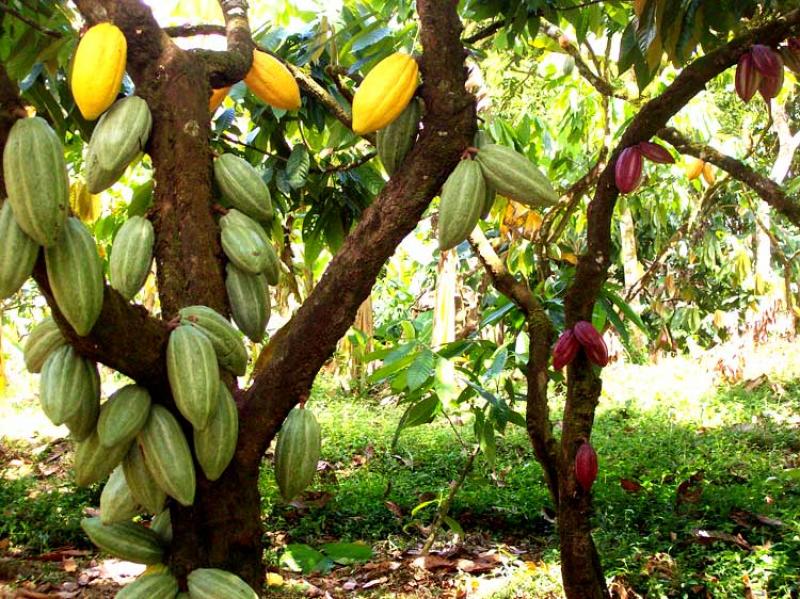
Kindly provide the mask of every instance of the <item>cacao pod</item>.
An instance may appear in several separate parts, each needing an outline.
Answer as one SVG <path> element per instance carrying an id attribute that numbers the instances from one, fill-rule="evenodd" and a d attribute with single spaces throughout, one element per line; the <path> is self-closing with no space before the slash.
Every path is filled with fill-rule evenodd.
<path id="1" fill-rule="evenodd" d="M 161 512 L 166 501 L 166 494 L 158 485 L 151 474 L 146 464 L 141 449 L 137 443 L 132 443 L 130 448 L 123 460 L 122 465 L 128 487 L 137 503 L 147 512 L 155 514 Z"/>
<path id="2" fill-rule="evenodd" d="M 279 281 L 280 271 L 280 266 L 279 259 L 271 243 L 269 236 L 260 224 L 243 213 L 235 209 L 230 209 L 220 220 L 220 225 L 223 230 L 229 226 L 233 225 L 243 227 L 251 231 L 253 235 L 257 235 L 261 241 L 258 245 L 260 250 L 263 250 L 265 265 L 262 271 L 270 285 L 277 285 Z"/>
<path id="3" fill-rule="evenodd" d="M 638 148 L 641 155 L 655 163 L 666 164 L 673 164 L 675 161 L 673 157 L 667 149 L 660 145 L 649 141 L 645 141 L 638 144 Z"/>
<path id="4" fill-rule="evenodd" d="M 693 180 L 697 178 L 704 172 L 705 161 L 693 158 L 689 158 L 686 165 L 686 172 L 688 180 Z"/>
<path id="5" fill-rule="evenodd" d="M 117 466 L 112 472 L 100 496 L 100 516 L 102 524 L 110 524 L 123 521 L 128 521 L 138 513 L 138 507 L 126 482 L 125 476 L 121 466 Z"/>
<path id="6" fill-rule="evenodd" d="M 178 593 L 178 581 L 173 575 L 167 572 L 142 575 L 133 582 L 122 588 L 116 596 L 116 599 L 173 599 Z"/>
<path id="7" fill-rule="evenodd" d="M 565 366 L 571 363 L 581 346 L 571 329 L 567 329 L 560 336 L 553 350 L 553 369 L 560 370 Z"/>
<path id="8" fill-rule="evenodd" d="M 352 104 L 353 130 L 357 135 L 365 135 L 383 128 L 394 121 L 405 109 L 411 100 L 418 86 L 418 65 L 412 57 L 403 53 L 394 53 L 381 61 L 368 73 L 355 93 Z"/>
<path id="9" fill-rule="evenodd" d="M 575 468 L 576 480 L 585 493 L 589 493 L 598 473 L 598 462 L 596 452 L 587 441 L 581 444 L 576 453 L 575 462 Z"/>
<path id="10" fill-rule="evenodd" d="M 620 193 L 625 194 L 634 191 L 641 183 L 643 172 L 643 165 L 642 156 L 637 146 L 632 146 L 624 149 L 620 154 L 615 165 L 615 183 Z"/>
<path id="11" fill-rule="evenodd" d="M 800 48 L 796 44 L 792 45 L 790 42 L 790 45 L 785 47 L 780 47 L 780 54 L 784 65 L 796 74 L 800 74 Z"/>
<path id="12" fill-rule="evenodd" d="M 746 103 L 750 101 L 758 89 L 761 81 L 761 74 L 754 64 L 751 52 L 747 52 L 741 56 L 738 62 L 735 74 L 735 89 L 738 96 Z"/>
<path id="13" fill-rule="evenodd" d="M 439 213 L 438 232 L 439 247 L 442 251 L 455 247 L 468 237 L 477 224 L 484 206 L 486 195 L 484 179 L 481 168 L 477 162 L 467 159 L 460 162 L 449 176 L 442 189 Z"/>
<path id="14" fill-rule="evenodd" d="M 398 117 L 388 125 L 377 132 L 376 140 L 377 152 L 386 171 L 390 176 L 395 172 L 415 143 L 420 124 L 422 111 L 422 102 L 418 99 L 413 99 Z"/>
<path id="15" fill-rule="evenodd" d="M 79 413 L 83 403 L 99 403 L 100 395 L 99 377 L 95 363 L 81 356 L 69 345 L 62 345 L 50 353 L 43 366 L 40 382 L 40 398 L 41 406 L 47 417 L 56 425 L 60 425 Z"/>
<path id="16" fill-rule="evenodd" d="M 14 218 L 10 203 L 5 201 L 0 209 L 0 300 L 9 297 L 18 291 L 32 272 L 39 250 L 39 245 L 21 229 Z"/>
<path id="17" fill-rule="evenodd" d="M 262 341 L 270 314 L 270 299 L 267 290 L 266 281 L 263 275 L 252 275 L 240 270 L 232 264 L 227 264 L 226 269 L 226 288 L 233 318 L 238 327 L 248 338 L 257 343 Z"/>
<path id="18" fill-rule="evenodd" d="M 201 568 L 192 571 L 187 577 L 187 581 L 190 597 L 194 599 L 258 599 L 258 594 L 246 583 L 240 578 L 234 574 L 221 569 Z"/>
<path id="19" fill-rule="evenodd" d="M 231 87 L 229 85 L 228 87 L 216 89 L 212 90 L 209 102 L 209 112 L 213 114 L 222 103 L 230 91 Z"/>
<path id="20" fill-rule="evenodd" d="M 165 509 L 156 515 L 151 522 L 150 529 L 157 533 L 164 542 L 167 545 L 171 543 L 173 538 L 173 533 L 171 521 L 171 517 L 169 509 Z"/>
<path id="21" fill-rule="evenodd" d="M 753 64 L 763 77 L 773 78 L 778 78 L 783 70 L 783 63 L 780 55 L 771 48 L 761 44 L 756 44 L 751 48 L 751 53 Z"/>
<path id="22" fill-rule="evenodd" d="M 92 223 L 100 217 L 101 209 L 100 196 L 89 192 L 87 185 L 81 181 L 74 181 L 70 187 L 69 192 L 69 204 L 72 211 L 80 220 L 86 223 Z"/>
<path id="23" fill-rule="evenodd" d="M 257 221 L 265 222 L 272 220 L 273 212 L 269 190 L 257 171 L 245 160 L 234 154 L 226 153 L 214 159 L 214 174 L 216 182 L 225 199 L 234 207 Z"/>
<path id="24" fill-rule="evenodd" d="M 306 408 L 296 407 L 290 411 L 279 432 L 275 450 L 275 476 L 282 497 L 287 501 L 292 500 L 310 484 L 316 472 L 317 463 L 320 457 L 321 441 L 320 427 L 312 412 Z"/>
<path id="25" fill-rule="evenodd" d="M 196 489 L 195 470 L 189 446 L 177 420 L 167 409 L 159 405 L 153 405 L 147 422 L 137 438 L 148 470 L 160 488 L 183 505 L 189 506 L 193 503 Z"/>
<path id="26" fill-rule="evenodd" d="M 586 321 L 578 321 L 573 328 L 573 333 L 583 348 L 589 360 L 599 366 L 603 367 L 608 364 L 608 354 L 607 347 L 602 336 L 592 324 Z"/>
<path id="27" fill-rule="evenodd" d="M 31 117 L 17 120 L 10 130 L 3 155 L 3 165 L 6 190 L 14 217 L 20 228 L 37 243 L 45 247 L 54 245 L 58 241 L 67 217 L 69 202 L 69 183 L 62 143 L 50 126 L 41 117 Z"/>
<path id="28" fill-rule="evenodd" d="M 79 336 L 87 336 L 101 313 L 104 289 L 102 264 L 93 237 L 85 225 L 78 219 L 69 217 L 58 244 L 45 248 L 45 258 L 48 277 L 52 293 L 60 311 Z"/>
<path id="29" fill-rule="evenodd" d="M 481 212 L 481 219 L 486 219 L 489 215 L 496 199 L 497 192 L 493 185 L 489 181 L 485 180 L 485 187 L 486 191 L 484 203 Z M 473 140 L 473 144 L 475 148 L 479 149 L 487 145 L 494 143 L 489 134 L 484 131 L 480 130 L 476 132 Z"/>
<path id="30" fill-rule="evenodd" d="M 763 76 L 759 85 L 759 93 L 769 105 L 770 100 L 778 95 L 783 86 L 784 80 L 784 72 L 782 68 L 777 77 L 771 77 Z"/>
<path id="31" fill-rule="evenodd" d="M 71 90 L 76 103 L 83 117 L 88 120 L 94 120 L 113 104 L 120 89 L 125 70 L 127 53 L 127 42 L 121 30 L 112 23 L 104 22 L 90 27 L 82 37 L 75 53 L 71 74 Z"/>
<path id="32" fill-rule="evenodd" d="M 194 326 L 208 338 L 214 348 L 217 360 L 221 366 L 239 376 L 245 375 L 248 358 L 247 351 L 241 339 L 241 335 L 230 323 L 227 319 L 209 307 L 203 306 L 189 306 L 180 310 L 181 324 Z"/>
<path id="33" fill-rule="evenodd" d="M 123 224 L 118 231 L 114 239 L 109 264 L 109 273 L 110 285 L 120 293 L 126 300 L 131 300 L 143 286 L 151 269 L 155 236 L 152 223 L 146 218 L 139 216 L 131 216 Z"/>
<path id="34" fill-rule="evenodd" d="M 105 525 L 98 516 L 91 518 L 84 518 L 81 522 L 81 527 L 93 543 L 100 549 L 121 559 L 143 564 L 156 564 L 162 562 L 164 553 L 163 546 L 157 534 L 142 526 L 131 522 L 125 522 Z"/>
<path id="35" fill-rule="evenodd" d="M 109 447 L 123 443 L 129 443 L 133 440 L 144 425 L 148 417 L 151 404 L 151 398 L 149 392 L 143 387 L 132 384 L 118 389 L 101 408 L 97 428 L 100 441 L 104 446 Z"/>
<path id="36" fill-rule="evenodd" d="M 229 260 L 240 269 L 255 276 L 267 268 L 267 247 L 257 233 L 251 229 L 236 225 L 228 225 L 222 229 L 221 236 L 222 248 Z"/>
<path id="37" fill-rule="evenodd" d="M 211 481 L 217 480 L 228 466 L 235 452 L 238 436 L 238 414 L 237 407 L 227 387 L 222 382 L 219 386 L 219 394 L 216 410 L 207 427 L 202 430 L 194 429 L 194 448 L 197 459 L 207 479 Z"/>
<path id="38" fill-rule="evenodd" d="M 99 193 L 111 187 L 124 173 L 128 166 L 144 149 L 150 134 L 152 123 L 151 113 L 145 100 L 136 96 L 129 96 L 118 101 L 101 117 L 92 134 L 88 147 L 85 163 L 87 188 L 91 194 Z"/>
<path id="39" fill-rule="evenodd" d="M 65 421 L 65 424 L 68 428 L 70 432 L 70 438 L 76 442 L 81 442 L 87 439 L 94 433 L 98 419 L 100 410 L 99 393 L 99 379 L 97 379 L 98 390 L 96 399 L 92 401 L 82 401 L 79 409 L 77 413 Z"/>
<path id="40" fill-rule="evenodd" d="M 537 209 L 555 204 L 559 198 L 548 178 L 530 161 L 526 157 L 512 149 L 498 144 L 487 144 L 479 149 L 476 158 L 487 181 L 502 195 Z"/>
<path id="41" fill-rule="evenodd" d="M 715 182 L 715 176 L 712 165 L 709 163 L 704 163 L 702 173 L 704 179 L 708 185 L 713 185 Z"/>
<path id="42" fill-rule="evenodd" d="M 105 479 L 122 460 L 130 447 L 130 443 L 122 444 L 111 447 L 106 447 L 101 444 L 95 429 L 87 438 L 75 445 L 74 468 L 77 486 L 88 486 Z"/>
<path id="43" fill-rule="evenodd" d="M 217 406 L 218 388 L 220 384 L 219 377 L 219 369 L 213 345 L 207 336 L 194 327 L 179 326 L 170 333 L 167 349 L 167 371 L 171 390 L 178 410 L 197 429 L 205 429 Z"/>
<path id="44" fill-rule="evenodd" d="M 283 63 L 268 53 L 254 49 L 252 65 L 250 70 L 245 77 L 244 81 L 248 88 L 262 101 L 276 108 L 287 110 L 295 110 L 301 106 L 300 90 L 294 77 Z"/>

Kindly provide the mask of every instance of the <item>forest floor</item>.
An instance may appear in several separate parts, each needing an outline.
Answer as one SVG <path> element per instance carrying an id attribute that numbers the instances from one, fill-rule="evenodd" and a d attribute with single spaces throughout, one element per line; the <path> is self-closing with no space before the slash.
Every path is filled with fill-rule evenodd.
<path id="1" fill-rule="evenodd" d="M 798 597 L 800 564 L 800 355 L 796 345 L 776 340 L 748 354 L 741 382 L 720 385 L 709 360 L 679 357 L 644 366 L 616 364 L 604 370 L 604 388 L 592 441 L 600 457 L 600 474 L 594 487 L 595 537 L 609 582 L 617 597 Z M 342 392 L 329 377 L 320 380 L 308 405 L 317 415 L 323 428 L 323 447 L 318 478 L 300 500 L 287 504 L 281 500 L 270 467 L 265 467 L 261 478 L 270 597 L 467 597 L 501 599 L 517 597 L 561 597 L 557 536 L 549 501 L 524 431 L 511 425 L 498 442 L 494 468 L 480 457 L 451 505 L 451 526 L 443 531 L 428 558 L 418 555 L 438 503 L 468 458 L 454 430 L 469 444 L 473 423 L 452 413 L 453 428 L 444 418 L 403 432 L 395 448 L 390 445 L 403 410 L 389 397 Z M 144 568 L 95 553 L 79 529 L 79 519 L 98 502 L 100 487 L 76 490 L 70 476 L 71 451 L 63 430 L 49 425 L 32 399 L 18 389 L 0 403 L 0 597 L 110 597 Z M 554 392 L 553 413 L 557 419 L 563 404 Z"/>

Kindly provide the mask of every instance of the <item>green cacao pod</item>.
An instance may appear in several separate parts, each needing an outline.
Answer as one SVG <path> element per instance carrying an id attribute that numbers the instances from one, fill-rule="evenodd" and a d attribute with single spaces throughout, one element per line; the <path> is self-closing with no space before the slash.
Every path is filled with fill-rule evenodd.
<path id="1" fill-rule="evenodd" d="M 172 542 L 173 534 L 171 521 L 171 517 L 169 509 L 164 509 L 155 516 L 151 522 L 150 529 L 157 533 L 166 545 L 168 545 Z"/>
<path id="2" fill-rule="evenodd" d="M 476 160 L 479 164 L 487 181 L 502 195 L 537 209 L 553 205 L 558 201 L 559 197 L 549 180 L 540 170 L 523 155 L 508 147 L 496 144 L 488 144 L 480 148 L 476 156 Z"/>
<path id="3" fill-rule="evenodd" d="M 21 229 L 14 218 L 10 204 L 7 200 L 0 208 L 0 301 L 16 293 L 31 274 L 38 254 L 39 245 Z"/>
<path id="4" fill-rule="evenodd" d="M 260 224 L 243 213 L 232 208 L 219 222 L 223 230 L 223 248 L 225 236 L 224 231 L 227 227 L 234 225 L 243 227 L 251 231 L 253 234 L 258 235 L 262 243 L 258 245 L 258 251 L 263 253 L 264 264 L 260 271 L 266 276 L 267 282 L 271 285 L 277 285 L 280 273 L 280 269 L 279 260 L 268 235 Z M 232 262 L 244 270 L 251 273 L 256 274 L 253 269 L 243 268 L 229 255 Z"/>
<path id="5" fill-rule="evenodd" d="M 82 401 L 79 409 L 77 413 L 65 421 L 65 425 L 69 428 L 71 439 L 76 442 L 82 442 L 95 432 L 100 410 L 99 391 L 99 377 L 96 382 L 98 386 L 97 397 L 91 401 Z"/>
<path id="6" fill-rule="evenodd" d="M 226 288 L 233 318 L 240 330 L 254 342 L 261 342 L 270 316 L 270 299 L 267 290 L 266 281 L 263 275 L 252 275 L 242 271 L 229 263 L 226 267 Z"/>
<path id="7" fill-rule="evenodd" d="M 186 578 L 191 599 L 258 599 L 258 595 L 251 587 L 235 574 L 219 569 L 204 568 L 193 570 Z"/>
<path id="8" fill-rule="evenodd" d="M 484 205 L 486 193 L 484 179 L 479 165 L 474 160 L 461 160 L 446 181 L 442 189 L 439 213 L 438 234 L 440 250 L 446 250 L 456 246 L 467 238 L 477 224 Z"/>
<path id="9" fill-rule="evenodd" d="M 81 527 L 93 543 L 99 548 L 121 559 L 143 564 L 156 564 L 161 562 L 164 554 L 163 547 L 157 534 L 142 526 L 131 522 L 116 523 L 107 525 L 102 523 L 100 517 L 92 517 L 81 520 Z"/>
<path id="10" fill-rule="evenodd" d="M 146 218 L 139 216 L 132 216 L 121 226 L 114 239 L 109 264 L 109 277 L 111 286 L 127 299 L 132 299 L 144 284 L 151 268 L 155 235 L 152 223 Z"/>
<path id="11" fill-rule="evenodd" d="M 69 206 L 69 183 L 62 143 L 46 121 L 38 116 L 16 120 L 9 133 L 3 156 L 4 179 L 9 201 L 16 221 L 23 231 L 39 244 L 47 247 L 56 243 L 64 226 Z"/>
<path id="12" fill-rule="evenodd" d="M 222 382 L 219 386 L 219 396 L 216 410 L 208 426 L 202 430 L 194 429 L 194 447 L 196 457 L 207 479 L 211 481 L 217 480 L 228 466 L 235 452 L 238 436 L 238 413 L 236 404 L 227 387 Z"/>
<path id="13" fill-rule="evenodd" d="M 130 447 L 130 443 L 117 445 L 109 448 L 102 445 L 95 429 L 86 439 L 76 444 L 74 460 L 74 467 L 77 486 L 87 486 L 100 481 L 107 477 L 122 460 Z"/>
<path id="14" fill-rule="evenodd" d="M 391 176 L 397 169 L 413 146 L 415 142 L 419 128 L 422 112 L 422 104 L 420 99 L 413 99 L 399 116 L 387 126 L 377 132 L 376 142 L 378 154 L 387 173 Z"/>
<path id="15" fill-rule="evenodd" d="M 149 513 L 158 514 L 163 508 L 166 501 L 166 494 L 156 482 L 145 462 L 144 456 L 138 443 L 132 443 L 122 463 L 123 471 L 129 488 L 137 504 L 141 506 Z"/>
<path id="16" fill-rule="evenodd" d="M 69 419 L 78 414 L 84 402 L 99 403 L 100 393 L 99 377 L 95 363 L 81 356 L 70 345 L 63 345 L 52 352 L 43 365 L 40 383 L 40 400 L 42 409 L 50 420 L 57 425 L 63 424 Z"/>
<path id="17" fill-rule="evenodd" d="M 78 335 L 85 336 L 90 332 L 100 314 L 102 308 L 104 288 L 102 264 L 93 237 L 85 225 L 78 219 L 69 217 L 59 242 L 45 250 L 45 256 L 48 278 L 52 292 L 59 309 Z"/>
<path id="18" fill-rule="evenodd" d="M 267 251 L 268 246 L 264 244 L 256 233 L 250 229 L 236 225 L 230 225 L 223 228 L 221 234 L 221 241 L 224 252 L 232 263 L 245 272 L 256 275 L 266 269 L 268 260 Z"/>
<path id="19" fill-rule="evenodd" d="M 117 466 L 112 472 L 100 496 L 100 502 L 101 522 L 104 524 L 109 524 L 117 522 L 128 521 L 138 513 L 138 506 L 130 491 L 125 479 L 124 473 L 121 466 Z"/>
<path id="20" fill-rule="evenodd" d="M 148 469 L 153 478 L 160 488 L 183 505 L 187 506 L 193 504 L 196 488 L 195 471 L 190 448 L 177 420 L 167 409 L 159 405 L 153 405 L 147 422 L 137 438 Z"/>
<path id="21" fill-rule="evenodd" d="M 214 348 L 207 336 L 194 327 L 180 326 L 171 332 L 167 349 L 167 371 L 172 393 L 179 411 L 197 429 L 205 429 L 216 408 L 219 383 L 219 369 Z"/>
<path id="22" fill-rule="evenodd" d="M 269 190 L 257 171 L 245 160 L 233 154 L 226 153 L 214 159 L 214 174 L 216 182 L 225 199 L 235 208 L 258 221 L 264 222 L 272 219 L 273 211 Z"/>
<path id="23" fill-rule="evenodd" d="M 47 317 L 33 328 L 24 345 L 23 352 L 25 362 L 27 370 L 32 373 L 39 373 L 41 370 L 46 359 L 52 351 L 67 343 L 56 323 L 51 317 Z"/>
<path id="24" fill-rule="evenodd" d="M 316 472 L 317 464 L 320 456 L 321 442 L 320 427 L 312 412 L 305 408 L 295 407 L 291 411 L 284 422 L 279 433 L 275 450 L 275 476 L 281 495 L 286 501 L 290 501 L 305 489 L 311 482 Z"/>
<path id="25" fill-rule="evenodd" d="M 111 395 L 109 399 L 101 408 L 97 428 L 100 441 L 104 446 L 109 447 L 123 443 L 128 443 L 132 441 L 144 425 L 148 417 L 151 404 L 151 398 L 149 393 L 145 388 L 132 384 L 121 388 Z"/>
<path id="26" fill-rule="evenodd" d="M 496 190 L 492 184 L 485 179 L 485 186 L 486 192 L 483 206 L 481 212 L 481 219 L 486 219 L 489 215 L 496 199 Z M 474 147 L 479 149 L 494 142 L 491 137 L 486 131 L 478 130 L 475 135 L 473 142 Z"/>
<path id="27" fill-rule="evenodd" d="M 181 325 L 191 325 L 204 334 L 211 342 L 216 354 L 217 359 L 220 365 L 236 375 L 241 376 L 245 374 L 248 358 L 247 351 L 242 341 L 241 334 L 232 326 L 228 320 L 211 308 L 199 305 L 186 307 L 180 310 Z"/>
<path id="28" fill-rule="evenodd" d="M 152 120 L 151 114 L 146 102 L 137 96 L 130 96 L 117 101 L 101 117 L 92 133 L 85 162 L 85 174 L 89 192 L 93 194 L 99 193 L 112 186 L 124 173 L 130 163 L 143 151 L 151 130 Z"/>
<path id="29" fill-rule="evenodd" d="M 116 599 L 174 599 L 178 592 L 178 581 L 171 573 L 154 573 L 140 576 L 132 583 L 126 586 L 116 595 Z"/>

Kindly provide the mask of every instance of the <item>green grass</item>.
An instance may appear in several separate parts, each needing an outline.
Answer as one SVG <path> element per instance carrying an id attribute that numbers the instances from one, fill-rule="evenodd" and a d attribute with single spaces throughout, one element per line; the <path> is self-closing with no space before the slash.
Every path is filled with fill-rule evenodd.
<path id="1" fill-rule="evenodd" d="M 694 361 L 678 359 L 659 366 L 626 366 L 607 369 L 592 442 L 600 456 L 600 474 L 594 488 L 594 535 L 609 579 L 621 580 L 646 597 L 745 597 L 745 574 L 754 593 L 776 597 L 797 597 L 800 555 L 800 357 L 795 365 L 778 364 L 770 376 L 783 387 L 764 384 L 752 390 L 739 386 L 715 389 Z M 339 392 L 330 380 L 321 380 L 308 405 L 317 414 L 323 429 L 323 459 L 334 466 L 315 481 L 312 492 L 332 494 L 325 505 L 299 510 L 280 501 L 270 464 L 266 464 L 260 481 L 264 519 L 269 538 L 315 546 L 334 540 L 365 541 L 380 551 L 418 547 L 424 537 L 417 526 L 431 523 L 433 506 L 410 515 L 420 501 L 444 493 L 466 460 L 466 453 L 445 419 L 404 432 L 394 453 L 390 446 L 402 409 L 371 398 L 352 397 Z M 557 531 L 540 513 L 550 503 L 524 430 L 511 426 L 499 441 L 494 472 L 481 457 L 453 503 L 451 514 L 469 534 L 486 531 L 498 542 L 526 547 L 528 553 L 506 567 L 494 590 L 479 595 L 499 598 L 519 596 L 542 597 L 558 593 Z M 57 477 L 43 481 L 30 475 L 10 477 L 0 467 L 0 537 L 36 552 L 66 544 L 87 545 L 77 525 L 83 507 L 97 503 L 97 490 L 74 492 L 68 481 Z M 677 486 L 698 471 L 703 471 L 702 493 L 696 503 L 677 503 Z M 784 526 L 742 525 L 731 518 L 731 510 L 743 510 L 782 521 Z M 701 545 L 693 532 L 697 530 L 743 536 L 751 551 L 724 540 Z M 643 485 L 639 493 L 626 492 L 619 484 L 624 477 Z M 282 547 L 267 548 L 267 560 L 276 567 Z M 455 424 L 463 437 L 471 442 L 471 422 Z M 387 500 L 396 503 L 404 514 L 399 519 L 386 508 Z M 562 407 L 557 396 L 551 406 L 556 419 Z"/>

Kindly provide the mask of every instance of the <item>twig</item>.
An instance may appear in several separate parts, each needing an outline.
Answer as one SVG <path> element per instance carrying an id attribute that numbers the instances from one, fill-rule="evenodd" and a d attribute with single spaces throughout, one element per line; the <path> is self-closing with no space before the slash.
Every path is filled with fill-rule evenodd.
<path id="1" fill-rule="evenodd" d="M 45 28 L 39 24 L 6 5 L 4 6 L 0 6 L 0 13 L 6 13 L 20 21 L 28 25 L 32 28 L 46 35 L 57 39 L 62 37 L 62 34 Z"/>

